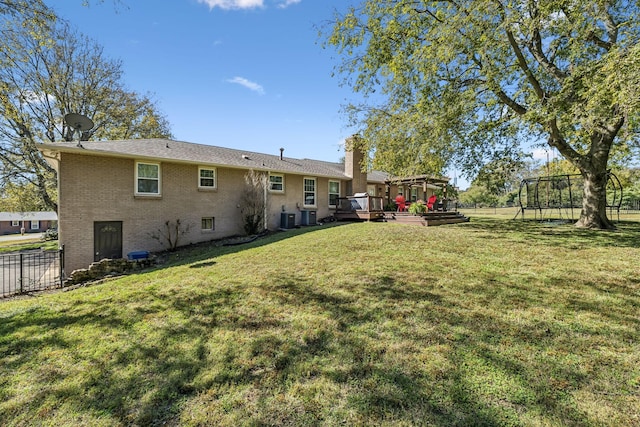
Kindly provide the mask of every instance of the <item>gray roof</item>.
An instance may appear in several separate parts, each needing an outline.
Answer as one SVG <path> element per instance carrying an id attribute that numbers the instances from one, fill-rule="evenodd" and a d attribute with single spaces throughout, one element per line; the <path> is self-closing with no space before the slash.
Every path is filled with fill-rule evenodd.
<path id="1" fill-rule="evenodd" d="M 56 212 L 52 212 L 46 211 L 48 212 L 0 212 L 0 221 L 55 221 L 59 219 Z"/>
<path id="2" fill-rule="evenodd" d="M 72 153 L 123 157 L 147 160 L 181 162 L 215 166 L 222 166 L 245 169 L 264 170 L 275 172 L 313 175 L 346 179 L 343 164 L 307 159 L 297 159 L 285 157 L 281 160 L 279 155 L 271 155 L 243 150 L 164 139 L 139 139 L 135 140 L 99 141 L 85 141 L 81 143 L 82 147 L 78 147 L 76 142 L 71 143 L 67 142 L 42 144 L 41 150 L 67 152 Z"/>
<path id="3" fill-rule="evenodd" d="M 61 142 L 42 144 L 40 147 L 41 151 L 62 152 L 132 158 L 143 160 L 182 162 L 210 166 L 221 166 L 245 169 L 262 170 L 279 173 L 289 173 L 303 175 L 320 176 L 339 179 L 350 179 L 345 173 L 344 164 L 308 159 L 298 159 L 273 155 L 222 147 L 165 139 L 138 139 L 134 140 L 96 141 L 83 141 L 80 148 L 76 142 Z M 368 175 L 370 182 L 384 182 L 387 174 L 380 172 L 373 172 Z"/>
<path id="4" fill-rule="evenodd" d="M 388 173 L 380 171 L 370 171 L 367 176 L 367 180 L 371 182 L 384 183 L 389 180 L 390 180 L 390 176 Z"/>

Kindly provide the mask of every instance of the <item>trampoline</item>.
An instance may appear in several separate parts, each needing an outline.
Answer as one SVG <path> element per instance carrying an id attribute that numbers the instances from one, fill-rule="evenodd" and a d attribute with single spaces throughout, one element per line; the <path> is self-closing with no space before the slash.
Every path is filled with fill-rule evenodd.
<path id="1" fill-rule="evenodd" d="M 519 193 L 519 201 L 520 209 L 514 219 L 521 215 L 524 220 L 526 210 L 533 211 L 535 220 L 577 221 L 582 208 L 582 200 L 584 185 L 584 178 L 579 174 L 567 174 L 565 175 L 541 176 L 523 179 L 520 184 Z M 622 200 L 622 187 L 620 181 L 610 170 L 607 174 L 606 205 L 610 219 L 615 212 L 619 222 L 619 213 Z"/>

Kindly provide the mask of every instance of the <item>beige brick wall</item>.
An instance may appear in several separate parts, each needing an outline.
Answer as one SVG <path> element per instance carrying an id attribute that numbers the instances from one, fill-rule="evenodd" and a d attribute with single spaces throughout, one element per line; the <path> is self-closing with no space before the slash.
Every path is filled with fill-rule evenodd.
<path id="1" fill-rule="evenodd" d="M 300 225 L 302 216 L 301 210 L 316 210 L 317 220 L 331 215 L 335 210 L 329 207 L 329 181 L 340 181 L 340 195 L 345 197 L 346 187 L 346 181 L 321 177 L 306 176 L 298 175 L 285 175 L 285 193 L 279 193 L 271 192 L 269 195 L 269 216 L 268 223 L 270 229 L 276 229 L 280 227 L 281 213 L 294 213 L 296 216 L 296 225 Z M 316 207 L 311 207 L 304 206 L 303 189 L 303 183 L 305 178 L 316 178 Z"/>
<path id="2" fill-rule="evenodd" d="M 367 192 L 367 174 L 362 171 L 364 159 L 364 154 L 361 149 L 357 145 L 357 138 L 351 137 L 346 140 L 345 161 L 345 174 L 353 179 L 348 184 L 347 195 L 353 195 L 357 193 L 362 193 Z"/>
<path id="3" fill-rule="evenodd" d="M 180 241 L 180 245 L 212 240 L 244 233 L 240 204 L 246 170 L 223 168 L 217 168 L 217 191 L 198 190 L 198 165 L 161 162 L 160 166 L 161 174 L 161 197 L 147 197 L 135 196 L 135 160 L 62 153 L 59 174 L 59 221 L 60 241 L 65 247 L 65 267 L 67 274 L 78 268 L 87 268 L 94 260 L 93 226 L 95 221 L 122 221 L 123 235 L 123 256 L 134 250 L 160 251 L 167 248 L 150 236 L 163 227 L 166 221 L 174 222 L 178 219 L 190 228 Z M 276 230 L 280 225 L 280 215 L 282 211 L 296 214 L 296 224 L 300 224 L 300 211 L 303 207 L 303 175 L 285 175 L 285 194 L 269 193 L 268 227 Z M 328 216 L 332 212 L 328 206 L 328 179 L 317 177 L 317 218 Z M 201 231 L 201 221 L 202 217 L 215 217 L 215 231 Z M 341 195 L 345 195 L 346 181 L 341 183 Z"/>

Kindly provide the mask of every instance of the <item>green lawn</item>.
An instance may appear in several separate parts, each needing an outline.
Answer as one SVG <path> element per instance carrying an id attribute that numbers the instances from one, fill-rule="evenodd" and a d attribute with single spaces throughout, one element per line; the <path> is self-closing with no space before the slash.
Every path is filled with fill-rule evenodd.
<path id="1" fill-rule="evenodd" d="M 174 254 L 161 268 L 72 290 L 0 302 L 0 425 L 105 426 L 131 425 L 258 426 L 279 425 L 366 426 L 640 426 L 640 222 L 621 222 L 616 232 L 581 231 L 571 226 L 481 217 L 464 224 L 434 227 L 387 223 L 362 223 L 308 228 L 275 234 L 241 246 L 194 248 Z"/>
<path id="2" fill-rule="evenodd" d="M 16 252 L 24 250 L 42 249 L 45 250 L 58 250 L 58 241 L 56 240 L 46 241 L 46 242 L 39 238 L 30 239 L 19 241 L 0 241 L 0 254 L 5 253 L 12 252 Z"/>

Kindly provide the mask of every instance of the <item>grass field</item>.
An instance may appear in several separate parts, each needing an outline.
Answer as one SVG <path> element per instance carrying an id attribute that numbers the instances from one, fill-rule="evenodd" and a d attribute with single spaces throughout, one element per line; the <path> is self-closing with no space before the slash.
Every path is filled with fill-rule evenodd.
<path id="1" fill-rule="evenodd" d="M 508 207 L 496 208 L 491 207 L 487 208 L 459 208 L 460 212 L 467 216 L 478 217 L 484 217 L 508 219 L 523 219 L 522 215 L 519 207 Z M 569 210 L 565 209 L 546 209 L 536 212 L 531 209 L 525 209 L 524 220 L 544 220 L 553 221 L 561 219 L 575 222 L 579 217 L 580 209 Z M 621 210 L 619 213 L 614 210 L 607 210 L 607 214 L 611 220 L 615 223 L 619 221 L 629 222 L 636 222 L 640 221 L 640 212 L 636 210 L 632 211 Z"/>
<path id="2" fill-rule="evenodd" d="M 0 302 L 0 426 L 116 426 L 141 425 L 230 426 L 414 426 L 640 426 L 640 222 L 624 221 L 612 233 L 576 229 L 572 226 L 474 216 L 468 224 L 432 227 L 387 223 L 359 223 L 307 228 L 279 233 L 240 246 L 194 247 L 171 255 L 163 265 L 152 270 L 71 290 Z"/>
<path id="3" fill-rule="evenodd" d="M 27 238 L 23 240 L 0 240 L 0 254 L 10 252 L 15 252 L 23 250 L 41 249 L 48 250 L 54 250 L 58 249 L 58 244 L 57 240 L 43 241 L 39 236 L 32 239 Z"/>

